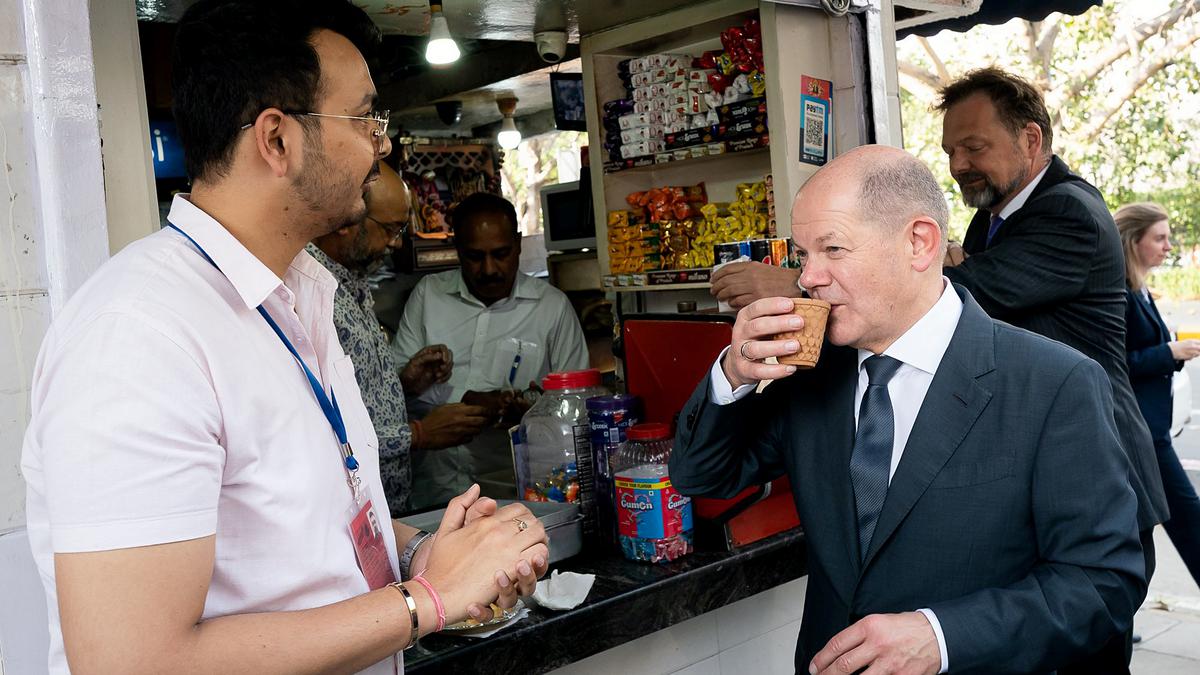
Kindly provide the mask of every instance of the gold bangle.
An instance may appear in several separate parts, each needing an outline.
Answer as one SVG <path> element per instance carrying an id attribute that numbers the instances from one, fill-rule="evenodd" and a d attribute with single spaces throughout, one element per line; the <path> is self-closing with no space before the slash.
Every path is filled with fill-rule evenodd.
<path id="1" fill-rule="evenodd" d="M 401 593 L 405 601 L 409 612 L 411 623 L 411 629 L 410 642 L 402 649 L 405 651 L 413 647 L 416 643 L 419 637 L 419 620 L 417 606 L 415 601 L 406 587 L 401 582 L 393 582 L 388 585 L 393 587 Z"/>

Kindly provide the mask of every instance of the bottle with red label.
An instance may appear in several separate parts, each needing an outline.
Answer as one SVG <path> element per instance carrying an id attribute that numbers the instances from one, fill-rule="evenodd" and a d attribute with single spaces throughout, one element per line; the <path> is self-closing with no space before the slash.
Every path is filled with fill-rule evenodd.
<path id="1" fill-rule="evenodd" d="M 629 428 L 627 439 L 618 452 L 612 466 L 619 539 L 623 555 L 632 560 L 669 563 L 693 551 L 692 500 L 674 490 L 668 472 L 668 461 L 672 446 L 669 425 L 649 422 Z"/>

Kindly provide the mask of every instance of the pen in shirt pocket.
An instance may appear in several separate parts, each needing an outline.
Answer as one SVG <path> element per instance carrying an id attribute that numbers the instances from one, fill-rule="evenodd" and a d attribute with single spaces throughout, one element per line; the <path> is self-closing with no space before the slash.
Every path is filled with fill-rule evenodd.
<path id="1" fill-rule="evenodd" d="M 508 377 L 508 385 L 510 390 L 514 388 L 514 384 L 521 360 L 521 355 L 519 351 L 514 356 Z"/>

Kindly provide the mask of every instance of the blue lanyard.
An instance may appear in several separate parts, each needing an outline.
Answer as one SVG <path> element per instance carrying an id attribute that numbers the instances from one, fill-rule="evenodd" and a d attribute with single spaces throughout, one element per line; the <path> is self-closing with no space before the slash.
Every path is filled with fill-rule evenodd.
<path id="1" fill-rule="evenodd" d="M 263 306 L 260 304 L 256 309 L 290 352 L 302 369 L 321 408 L 339 441 L 344 465 L 349 475 L 348 481 L 354 493 L 357 502 L 359 498 L 359 480 L 355 474 L 359 466 L 348 440 L 343 418 L 331 387 L 330 396 L 326 395 L 322 385 L 305 363 L 289 340 Z M 214 268 L 221 272 L 219 267 L 199 244 L 184 231 L 169 221 L 167 225 L 185 237 Z"/>

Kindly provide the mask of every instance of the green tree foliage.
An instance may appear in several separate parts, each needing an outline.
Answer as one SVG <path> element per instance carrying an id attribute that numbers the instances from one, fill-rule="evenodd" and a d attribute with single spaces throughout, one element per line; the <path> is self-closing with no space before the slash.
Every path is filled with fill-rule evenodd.
<path id="1" fill-rule="evenodd" d="M 587 144 L 587 134 L 575 131 L 546 133 L 523 140 L 515 150 L 505 151 L 502 169 L 501 184 L 503 195 L 513 203 L 517 212 L 519 229 L 525 235 L 542 233 L 542 224 L 540 202 L 540 190 L 543 185 L 559 183 L 558 163 L 560 154 L 565 153 L 578 157 L 580 147 Z"/>
<path id="2" fill-rule="evenodd" d="M 973 211 L 963 207 L 940 146 L 941 117 L 930 109 L 939 87 L 972 68 L 995 64 L 1036 82 L 1044 92 L 1053 117 L 1056 152 L 1076 170 L 1100 188 L 1112 208 L 1134 200 L 1156 200 L 1168 208 L 1177 240 L 1189 248 L 1200 243 L 1200 68 L 1197 43 L 1200 38 L 1200 0 L 1110 0 L 1075 18 L 1052 13 L 1044 22 L 1012 21 L 1001 26 L 980 26 L 961 34 L 945 32 L 928 39 L 910 36 L 898 44 L 905 146 L 930 164 L 952 200 L 952 233 L 961 236 Z"/>

